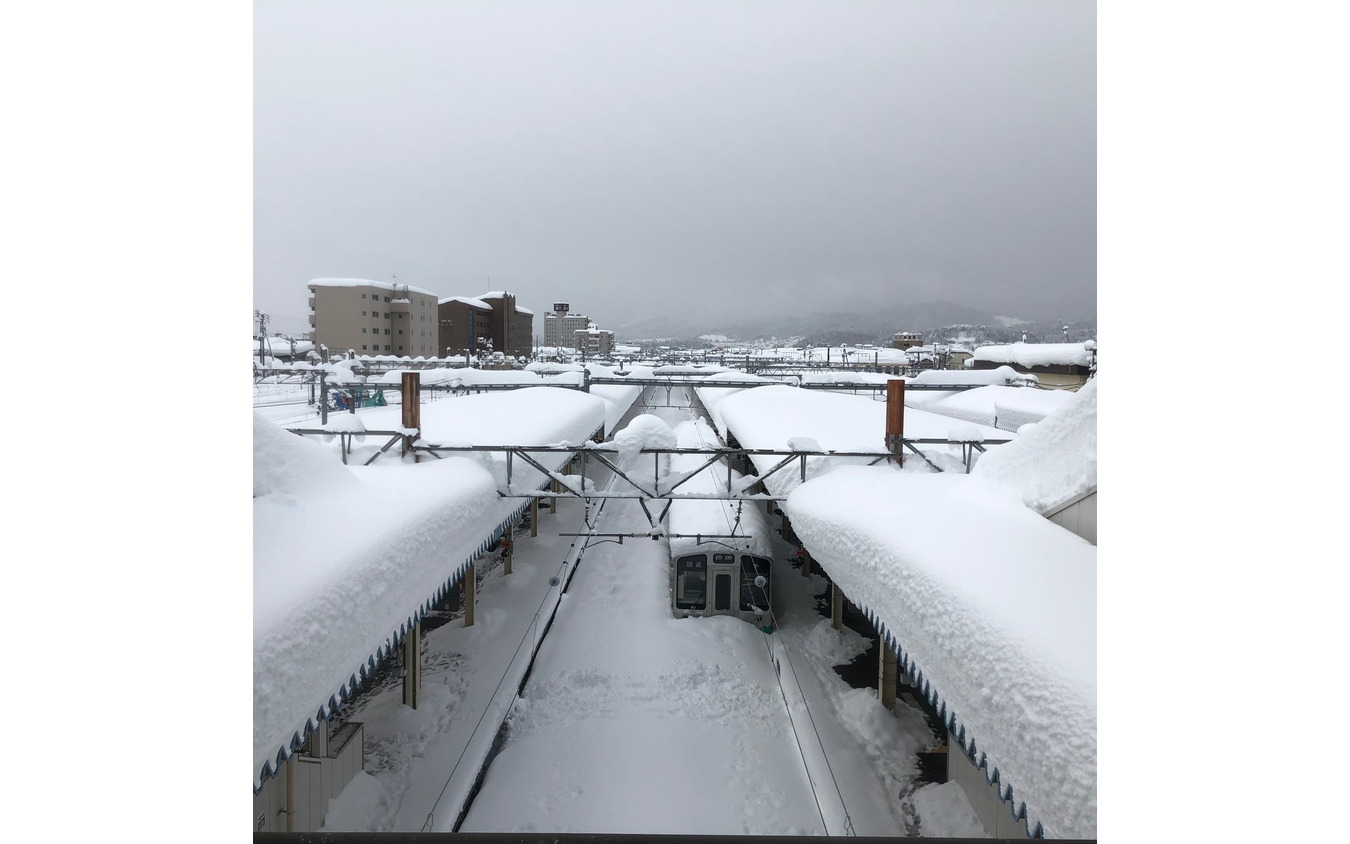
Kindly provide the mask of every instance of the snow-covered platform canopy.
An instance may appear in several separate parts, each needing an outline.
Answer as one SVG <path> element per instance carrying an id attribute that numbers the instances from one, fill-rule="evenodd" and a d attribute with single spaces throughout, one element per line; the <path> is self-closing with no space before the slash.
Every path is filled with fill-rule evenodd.
<path id="1" fill-rule="evenodd" d="M 1075 366 L 1088 367 L 1092 364 L 1093 351 L 1096 347 L 1095 340 L 1078 343 L 1016 343 L 1004 345 L 988 345 L 975 348 L 972 357 L 973 361 L 1016 365 L 1026 367 L 1049 366 Z"/>
<path id="2" fill-rule="evenodd" d="M 730 434 L 742 447 L 765 449 L 801 448 L 884 454 L 886 403 L 867 396 L 853 396 L 781 386 L 767 386 L 738 391 L 727 397 L 714 399 L 715 410 L 709 409 L 723 438 Z M 918 410 L 906 410 L 904 435 L 908 438 L 952 440 L 953 445 L 922 446 L 925 455 L 942 469 L 962 471 L 960 441 L 1007 440 L 1016 434 Z M 829 468 L 848 463 L 867 463 L 867 458 L 818 457 L 807 460 L 807 477 L 812 477 Z M 801 481 L 800 474 L 779 473 L 766 477 L 766 487 L 775 495 L 784 495 Z M 766 456 L 751 456 L 758 470 L 767 471 L 778 459 Z M 924 463 L 916 454 L 906 456 L 906 466 Z"/>
<path id="3" fill-rule="evenodd" d="M 894 467 L 844 466 L 795 488 L 785 506 L 798 537 L 851 602 L 863 608 L 898 656 L 901 668 L 940 712 L 954 740 L 1000 784 L 1001 796 L 1025 811 L 1030 831 L 1041 825 L 1046 837 L 1094 838 L 1096 829 L 1096 547 L 1031 511 L 1011 491 L 975 476 L 897 471 Z"/>
<path id="4" fill-rule="evenodd" d="M 528 504 L 498 496 L 507 476 L 501 455 L 486 454 L 411 462 L 379 461 L 368 467 L 344 466 L 334 446 L 297 436 L 254 414 L 254 742 L 253 779 L 255 788 L 298 748 L 306 734 L 330 715 L 417 621 L 518 518 Z M 549 446 L 586 443 L 605 421 L 606 401 L 578 391 L 540 387 L 427 403 L 421 408 L 422 440 L 433 443 L 481 443 Z M 357 416 L 365 430 L 395 430 L 401 428 L 401 408 L 367 409 Z M 513 475 L 516 486 L 545 483 L 543 473 L 521 466 Z M 557 470 L 568 456 L 540 454 L 538 460 Z"/>

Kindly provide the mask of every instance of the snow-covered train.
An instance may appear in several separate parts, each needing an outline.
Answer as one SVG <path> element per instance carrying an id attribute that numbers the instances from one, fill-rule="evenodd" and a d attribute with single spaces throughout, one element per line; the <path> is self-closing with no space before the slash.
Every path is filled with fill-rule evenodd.
<path id="1" fill-rule="evenodd" d="M 768 631 L 772 630 L 772 535 L 760 501 L 673 500 L 669 511 L 671 603 L 675 617 L 733 615 Z M 720 446 L 715 432 L 703 419 L 678 424 L 675 429 L 680 448 Z M 726 492 L 728 473 L 723 463 L 698 473 L 679 488 L 690 493 Z M 672 474 L 696 470 L 706 461 L 698 456 L 674 456 L 670 467 Z M 743 476 L 733 470 L 729 475 L 734 488 Z"/>

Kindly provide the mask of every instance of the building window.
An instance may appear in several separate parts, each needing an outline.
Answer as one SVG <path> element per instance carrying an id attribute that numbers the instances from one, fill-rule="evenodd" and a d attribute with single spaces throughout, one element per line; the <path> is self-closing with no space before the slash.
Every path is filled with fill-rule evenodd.
<path id="1" fill-rule="evenodd" d="M 362 293 L 361 296 L 362 299 L 366 299 L 367 297 L 368 296 L 364 293 Z"/>
<path id="2" fill-rule="evenodd" d="M 403 350 L 403 346 L 399 345 L 401 346 L 398 346 L 398 351 L 402 352 Z"/>
<path id="3" fill-rule="evenodd" d="M 387 296 L 383 298 L 385 303 L 389 303 L 390 301 L 390 297 Z"/>
<path id="4" fill-rule="evenodd" d="M 367 345 L 363 344 L 362 346 L 362 350 L 365 351 L 367 350 Z"/>
<path id="5" fill-rule="evenodd" d="M 389 335 L 390 333 L 390 329 L 387 328 L 383 330 L 385 335 Z"/>
<path id="6" fill-rule="evenodd" d="M 390 350 L 390 347 L 387 343 L 384 347 L 385 352 Z"/>
<path id="7" fill-rule="evenodd" d="M 362 329 L 362 333 L 367 333 L 367 329 L 363 327 Z"/>
<path id="8" fill-rule="evenodd" d="M 398 329 L 398 334 L 401 335 L 404 333 L 402 329 L 400 329 L 399 331 Z"/>

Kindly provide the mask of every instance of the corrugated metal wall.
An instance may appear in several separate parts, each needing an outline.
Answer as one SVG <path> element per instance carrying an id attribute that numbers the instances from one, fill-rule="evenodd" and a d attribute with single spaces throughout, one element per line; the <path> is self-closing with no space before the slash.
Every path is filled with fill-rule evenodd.
<path id="1" fill-rule="evenodd" d="M 1026 821 L 1014 821 L 1010 804 L 1000 801 L 998 787 L 987 782 L 985 772 L 976 768 L 974 763 L 962 752 L 960 747 L 953 742 L 949 747 L 948 760 L 948 780 L 956 782 L 962 789 L 989 836 L 1002 839 L 1028 837 Z"/>
<path id="2" fill-rule="evenodd" d="M 1057 511 L 1046 516 L 1051 520 L 1095 545 L 1097 544 L 1097 493 L 1095 489 L 1089 494 Z"/>
<path id="3" fill-rule="evenodd" d="M 281 767 L 277 775 L 268 779 L 254 799 L 252 823 L 255 832 L 287 832 L 286 804 L 287 777 L 295 776 L 293 832 L 314 832 L 321 826 L 330 800 L 337 797 L 364 766 L 364 732 L 362 724 L 351 724 L 355 729 L 334 757 L 314 757 L 297 754 Z"/>

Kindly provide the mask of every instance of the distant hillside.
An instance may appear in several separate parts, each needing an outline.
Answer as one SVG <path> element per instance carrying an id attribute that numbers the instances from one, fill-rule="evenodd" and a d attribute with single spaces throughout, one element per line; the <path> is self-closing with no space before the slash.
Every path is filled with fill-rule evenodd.
<path id="1" fill-rule="evenodd" d="M 810 345 L 844 344 L 889 344 L 892 335 L 901 330 L 922 332 L 926 340 L 964 340 L 976 343 L 1008 343 L 1020 340 L 1025 332 L 1027 342 L 1063 342 L 1063 322 L 1025 321 L 946 302 L 930 302 L 880 308 L 863 313 L 810 313 L 780 318 L 739 318 L 735 315 L 719 318 L 715 314 L 703 321 L 677 317 L 643 319 L 614 328 L 619 342 L 659 338 L 673 345 L 699 348 L 710 344 L 700 336 L 721 335 L 744 342 L 776 337 L 786 341 L 789 337 Z M 1070 341 L 1094 339 L 1096 335 L 1095 321 L 1070 323 Z"/>

